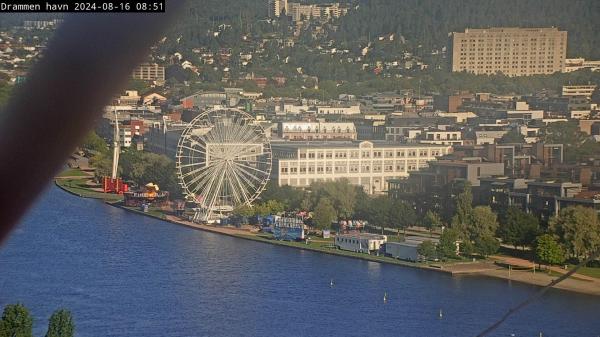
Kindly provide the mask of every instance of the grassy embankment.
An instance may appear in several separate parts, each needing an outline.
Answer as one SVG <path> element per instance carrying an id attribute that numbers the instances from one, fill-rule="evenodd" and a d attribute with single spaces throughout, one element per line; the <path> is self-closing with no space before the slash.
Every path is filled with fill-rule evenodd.
<path id="1" fill-rule="evenodd" d="M 93 189 L 89 184 L 93 177 L 85 172 L 78 169 L 67 169 L 59 174 L 55 180 L 55 184 L 62 189 L 72 194 L 86 198 L 98 199 L 110 202 L 115 202 L 120 201 L 124 198 L 120 195 L 104 193 Z M 63 177 L 82 177 L 80 178 L 61 178 Z"/>

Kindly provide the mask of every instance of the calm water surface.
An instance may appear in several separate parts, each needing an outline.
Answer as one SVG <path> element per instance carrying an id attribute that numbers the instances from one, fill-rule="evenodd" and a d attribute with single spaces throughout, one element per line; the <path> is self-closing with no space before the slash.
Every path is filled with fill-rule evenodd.
<path id="1" fill-rule="evenodd" d="M 62 306 L 73 311 L 78 336 L 417 336 L 472 336 L 505 313 L 510 307 L 535 291 L 535 287 L 493 279 L 474 277 L 450 277 L 443 274 L 338 257 L 263 244 L 189 229 L 126 212 L 97 201 L 77 198 L 52 187 L 40 200 L 0 250 L 0 306 L 18 301 L 24 303 L 33 313 L 36 336 L 43 336 L 50 312 Z M 494 336 L 557 336 L 600 336 L 600 298 L 552 290 L 543 299 L 528 307 L 497 330 Z M 384 292 L 388 292 L 388 303 L 383 303 Z M 442 320 L 437 316 L 441 308 L 444 314 Z M 330 278 L 335 280 L 334 288 L 330 288 Z"/>

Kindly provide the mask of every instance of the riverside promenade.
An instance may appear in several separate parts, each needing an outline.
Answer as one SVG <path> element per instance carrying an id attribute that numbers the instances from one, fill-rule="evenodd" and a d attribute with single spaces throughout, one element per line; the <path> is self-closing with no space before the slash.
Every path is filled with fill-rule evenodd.
<path id="1" fill-rule="evenodd" d="M 80 176 L 76 176 L 54 180 L 56 185 L 66 192 L 82 197 L 102 200 L 112 206 L 144 216 L 149 216 L 170 223 L 190 228 L 243 239 L 257 241 L 269 244 L 311 251 L 344 257 L 421 269 L 445 273 L 457 277 L 466 277 L 481 276 L 497 278 L 539 286 L 545 286 L 557 278 L 557 274 L 562 274 L 568 272 L 564 269 L 553 267 L 551 275 L 544 271 L 523 270 L 509 269 L 505 266 L 525 267 L 532 266 L 532 262 L 526 260 L 501 256 L 493 256 L 489 260 L 449 262 L 416 263 L 398 260 L 394 258 L 340 250 L 332 246 L 332 241 L 317 238 L 311 239 L 309 243 L 291 242 L 275 240 L 260 232 L 254 226 L 244 226 L 240 228 L 199 224 L 195 223 L 164 213 L 159 216 L 149 213 L 144 213 L 136 209 L 124 207 L 114 195 L 106 195 L 105 199 L 98 191 L 90 190 L 86 193 L 81 192 L 86 190 L 79 183 L 75 188 L 69 182 L 76 177 L 79 182 Z M 572 277 L 558 284 L 553 288 L 579 293 L 600 296 L 600 279 L 574 273 Z"/>

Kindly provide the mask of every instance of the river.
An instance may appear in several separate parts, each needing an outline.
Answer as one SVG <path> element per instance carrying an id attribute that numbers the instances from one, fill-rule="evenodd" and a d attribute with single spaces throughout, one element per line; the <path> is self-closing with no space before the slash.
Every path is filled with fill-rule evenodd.
<path id="1" fill-rule="evenodd" d="M 78 336 L 136 336 L 155 337 L 176 336 L 472 336 L 500 317 L 511 307 L 535 291 L 537 287 L 496 279 L 470 276 L 454 277 L 439 273 L 334 256 L 270 245 L 190 229 L 135 214 L 92 200 L 75 197 L 51 186 L 0 249 L 0 306 L 17 302 L 25 303 L 34 317 L 35 336 L 44 336 L 48 318 L 55 309 L 64 307 L 73 312 Z M 492 336 L 556 336 L 600 336 L 600 298 L 554 290 L 507 321 Z M 383 300 L 384 292 L 388 294 L 387 304 Z"/>

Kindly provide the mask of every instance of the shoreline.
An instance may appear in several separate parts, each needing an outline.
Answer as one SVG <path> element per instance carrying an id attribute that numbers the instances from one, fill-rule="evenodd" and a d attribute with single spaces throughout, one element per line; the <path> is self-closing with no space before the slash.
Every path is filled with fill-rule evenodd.
<path id="1" fill-rule="evenodd" d="M 479 277 L 487 277 L 521 283 L 541 287 L 546 286 L 555 278 L 542 271 L 536 272 L 512 270 L 509 274 L 509 270 L 490 262 L 481 263 L 461 262 L 446 266 L 442 265 L 437 266 L 431 264 L 427 265 L 394 259 L 389 257 L 370 255 L 341 250 L 337 250 L 322 248 L 291 242 L 268 239 L 257 235 L 247 230 L 228 227 L 220 227 L 198 224 L 168 216 L 163 218 L 126 207 L 118 202 L 96 198 L 92 198 L 103 201 L 107 205 L 140 215 L 195 230 L 203 231 L 256 242 L 320 253 L 336 256 L 405 267 L 441 273 L 452 276 L 468 277 L 472 276 Z M 600 280 L 596 279 L 589 281 L 570 278 L 551 288 L 560 290 L 595 296 L 600 296 Z M 55 185 L 62 190 L 72 195 L 83 198 L 87 197 L 69 190 L 55 181 Z"/>

